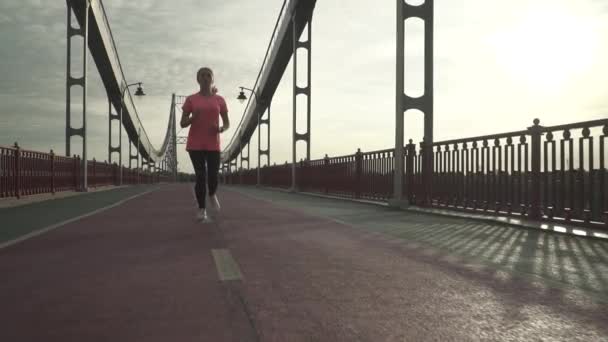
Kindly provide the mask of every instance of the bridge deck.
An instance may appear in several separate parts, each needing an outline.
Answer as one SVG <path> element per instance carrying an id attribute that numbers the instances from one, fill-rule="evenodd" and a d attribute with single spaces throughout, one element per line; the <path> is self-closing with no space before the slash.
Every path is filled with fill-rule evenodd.
<path id="1" fill-rule="evenodd" d="M 204 225 L 195 221 L 191 185 L 182 184 L 112 190 L 0 210 L 1 243 L 130 197 L 124 203 L 71 222 L 32 238 L 0 249 L 0 304 L 0 341 L 344 341 L 531 340 L 596 341 L 608 339 L 608 242 L 592 239 L 394 210 L 370 205 L 249 188 L 221 188 L 220 198 L 223 206 L 221 215 L 212 223 Z"/>

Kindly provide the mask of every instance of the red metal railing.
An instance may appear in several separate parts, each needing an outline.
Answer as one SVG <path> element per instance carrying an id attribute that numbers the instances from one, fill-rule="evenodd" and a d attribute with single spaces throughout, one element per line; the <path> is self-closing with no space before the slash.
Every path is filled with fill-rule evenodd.
<path id="1" fill-rule="evenodd" d="M 307 162 L 301 161 L 298 166 L 297 177 L 298 190 L 309 192 L 316 192 L 348 197 L 353 196 L 355 183 L 357 177 L 355 163 L 356 155 L 344 156 L 330 158 L 326 156 L 324 159 L 314 160 Z M 291 180 L 291 174 L 289 174 L 289 180 Z"/>
<path id="2" fill-rule="evenodd" d="M 534 125 L 523 131 L 435 143 L 432 205 L 457 209 L 525 216 L 534 219 L 574 221 L 594 226 L 608 223 L 606 217 L 608 213 L 606 200 L 605 137 L 608 132 L 608 120 L 598 120 L 543 128 L 536 119 Z M 415 180 L 416 186 L 409 190 L 415 204 L 420 196 L 420 180 Z M 419 153 L 415 160 L 422 160 Z"/>
<path id="3" fill-rule="evenodd" d="M 46 193 L 54 193 L 60 191 L 78 190 L 82 188 L 81 159 L 77 156 L 70 157 L 58 156 L 51 151 L 47 153 L 23 150 L 16 143 L 14 147 L 0 147 L 0 198 L 17 197 Z M 119 165 L 103 163 L 93 160 L 88 162 L 88 187 L 96 187 L 110 185 L 117 185 L 119 181 Z M 172 177 L 165 173 L 133 170 L 123 167 L 123 184 L 153 183 L 170 181 Z"/>
<path id="4" fill-rule="evenodd" d="M 430 206 L 484 213 L 511 215 L 539 220 L 572 221 L 590 226 L 608 226 L 608 206 L 606 174 L 608 119 L 604 119 L 543 128 L 536 119 L 533 126 L 520 131 L 439 142 L 434 143 L 432 151 L 433 171 L 430 193 L 423 186 L 422 164 L 424 157 L 421 144 L 417 146 L 411 142 L 406 146 L 404 185 L 403 192 L 413 205 Z M 351 155 L 298 162 L 295 182 L 298 190 L 346 197 L 386 200 L 393 196 L 394 149 L 378 151 L 360 152 Z M 286 188 L 291 187 L 291 164 L 261 168 L 261 185 Z M 234 171 L 226 175 L 232 184 L 257 184 L 257 169 Z"/>
<path id="5" fill-rule="evenodd" d="M 394 159 L 393 150 L 386 150 L 363 153 L 359 150 L 355 154 L 331 158 L 327 156 L 322 159 L 301 162 L 297 164 L 296 180 L 298 191 L 315 192 L 336 196 L 384 200 L 390 198 L 392 194 Z M 262 167 L 260 171 L 261 185 L 282 188 L 291 188 L 291 164 L 278 165 Z M 252 185 L 257 183 L 257 169 L 239 170 L 230 172 L 225 175 L 226 184 L 247 184 Z"/>

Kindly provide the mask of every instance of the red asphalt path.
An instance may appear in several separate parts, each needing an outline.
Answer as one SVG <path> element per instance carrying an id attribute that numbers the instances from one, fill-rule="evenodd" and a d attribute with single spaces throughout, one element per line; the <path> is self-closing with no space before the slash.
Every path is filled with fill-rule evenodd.
<path id="1" fill-rule="evenodd" d="M 395 341 L 543 341 L 608 341 L 607 306 L 577 292 L 570 296 L 551 296 L 560 290 L 529 279 L 503 279 L 480 272 L 474 267 L 434 257 L 432 250 L 408 247 L 407 241 L 370 234 L 327 219 L 306 214 L 225 190 L 220 193 L 223 213 L 215 223 L 203 225 L 195 220 L 191 185 L 169 185 L 118 206 L 0 251 L 0 341 Z M 215 248 L 229 248 L 245 278 L 241 281 L 220 282 L 211 252 Z"/>

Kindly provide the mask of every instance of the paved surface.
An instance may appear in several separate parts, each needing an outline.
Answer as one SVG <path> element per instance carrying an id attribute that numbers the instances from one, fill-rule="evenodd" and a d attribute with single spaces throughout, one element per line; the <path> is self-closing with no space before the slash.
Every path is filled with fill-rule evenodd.
<path id="1" fill-rule="evenodd" d="M 0 208 L 4 208 L 17 207 L 34 203 L 53 200 L 61 199 L 69 197 L 85 195 L 95 192 L 100 192 L 119 189 L 120 188 L 131 187 L 127 185 L 121 186 L 109 186 L 89 187 L 88 192 L 74 191 L 70 190 L 64 191 L 59 191 L 55 193 L 45 193 L 22 196 L 19 198 L 12 197 L 4 198 L 0 198 Z"/>
<path id="2" fill-rule="evenodd" d="M 194 200 L 190 185 L 168 185 L 130 200 L 121 205 L 71 223 L 40 236 L 0 250 L 0 323 L 0 341 L 482 341 L 608 341 L 608 246 L 607 242 L 455 219 L 402 212 L 374 206 L 247 188 L 222 188 L 220 198 L 223 206 L 221 215 L 213 223 L 204 225 L 194 220 Z M 1 223 L 8 213 L 0 211 Z"/>

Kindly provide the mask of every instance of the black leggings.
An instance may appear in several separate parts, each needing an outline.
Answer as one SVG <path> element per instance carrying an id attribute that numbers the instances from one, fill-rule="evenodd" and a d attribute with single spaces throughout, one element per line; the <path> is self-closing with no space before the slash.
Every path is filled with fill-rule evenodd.
<path id="1" fill-rule="evenodd" d="M 196 174 L 196 179 L 195 192 L 199 208 L 205 208 L 206 187 L 208 186 L 209 196 L 213 196 L 216 192 L 218 185 L 218 174 L 220 162 L 220 151 L 212 151 L 198 150 L 196 151 L 188 151 Z"/>

